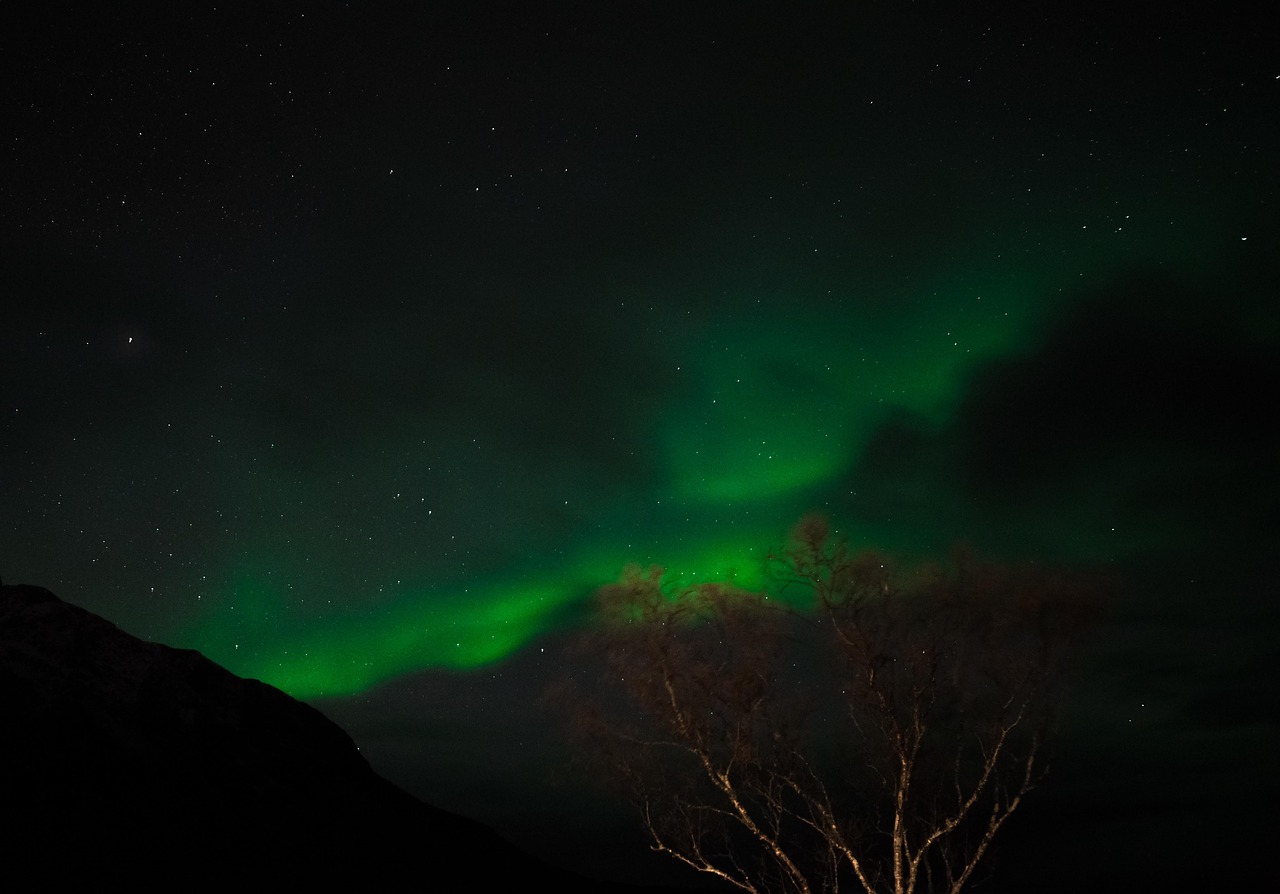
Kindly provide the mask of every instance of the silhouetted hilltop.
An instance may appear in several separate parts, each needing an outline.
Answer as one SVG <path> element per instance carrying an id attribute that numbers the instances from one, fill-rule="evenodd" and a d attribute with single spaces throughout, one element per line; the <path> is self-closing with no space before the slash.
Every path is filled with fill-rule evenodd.
<path id="1" fill-rule="evenodd" d="M 0 858 L 10 879 L 33 870 L 41 888 L 86 874 L 183 888 L 244 880 L 292 886 L 301 881 L 347 882 L 374 889 L 408 884 L 424 890 L 507 890 L 600 891 L 605 887 L 561 873 L 525 855 L 480 824 L 423 804 L 373 773 L 347 734 L 316 710 L 259 681 L 239 678 L 195 652 L 142 641 L 37 586 L 0 586 L 0 811 L 7 829 L 0 837 Z"/>

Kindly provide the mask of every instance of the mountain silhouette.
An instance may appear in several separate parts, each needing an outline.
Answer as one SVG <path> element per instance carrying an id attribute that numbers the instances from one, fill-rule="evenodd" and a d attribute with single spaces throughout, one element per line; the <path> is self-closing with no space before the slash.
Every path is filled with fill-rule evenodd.
<path id="1" fill-rule="evenodd" d="M 30 875 L 42 888 L 85 877 L 111 878 L 126 883 L 191 889 L 236 883 L 293 885 L 320 881 L 377 889 L 408 886 L 434 891 L 473 890 L 629 891 L 583 879 L 534 860 L 477 822 L 425 805 L 375 774 L 346 733 L 317 710 L 266 684 L 236 676 L 198 653 L 143 641 L 38 586 L 0 585 L 0 743 L 0 856 L 11 879 Z"/>

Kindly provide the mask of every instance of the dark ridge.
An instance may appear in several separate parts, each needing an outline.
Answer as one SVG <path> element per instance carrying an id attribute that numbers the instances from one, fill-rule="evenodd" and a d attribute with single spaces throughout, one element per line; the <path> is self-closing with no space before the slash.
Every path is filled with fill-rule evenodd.
<path id="1" fill-rule="evenodd" d="M 0 586 L 0 803 L 7 831 L 0 833 L 0 857 L 10 878 L 30 877 L 41 888 L 86 876 L 185 889 L 239 882 L 356 884 L 365 889 L 411 886 L 427 890 L 629 891 L 572 876 L 527 856 L 479 823 L 423 804 L 374 773 L 346 733 L 315 709 L 262 682 L 237 677 L 194 651 L 145 642 L 38 586 Z"/>

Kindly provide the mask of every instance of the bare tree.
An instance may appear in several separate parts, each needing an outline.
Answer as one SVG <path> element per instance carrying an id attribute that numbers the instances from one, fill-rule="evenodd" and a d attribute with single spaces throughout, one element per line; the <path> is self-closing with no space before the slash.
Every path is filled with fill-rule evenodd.
<path id="1" fill-rule="evenodd" d="M 575 699 L 580 727 L 635 800 L 654 849 L 746 892 L 867 892 L 873 894 L 958 893 L 969 883 L 997 833 L 1046 771 L 1045 747 L 1068 658 L 1097 605 L 1094 585 L 1030 567 L 1017 569 L 955 556 L 948 566 L 900 572 L 876 554 L 850 554 L 817 518 L 798 524 L 789 550 L 777 557 L 773 596 L 711 584 L 675 588 L 665 585 L 662 569 L 631 569 L 599 594 L 600 621 L 584 642 L 605 662 L 606 673 L 577 685 Z"/>

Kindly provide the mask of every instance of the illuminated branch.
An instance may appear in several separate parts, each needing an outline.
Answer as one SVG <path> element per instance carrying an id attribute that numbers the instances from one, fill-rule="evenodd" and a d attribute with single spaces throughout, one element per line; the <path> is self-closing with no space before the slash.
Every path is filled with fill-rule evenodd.
<path id="1" fill-rule="evenodd" d="M 662 569 L 629 569 L 620 582 L 600 592 L 601 624 L 587 641 L 588 652 L 602 657 L 621 691 L 593 702 L 591 729 L 635 798 L 654 850 L 748 892 L 907 894 L 940 891 L 958 894 L 970 881 L 997 834 L 1041 775 L 1039 759 L 1059 684 L 1061 660 L 1084 626 L 1089 588 L 1078 583 L 959 560 L 953 569 L 899 574 L 877 555 L 850 555 L 813 519 L 801 523 L 778 580 L 782 592 L 811 594 L 814 611 L 786 612 L 765 597 L 714 585 L 664 590 Z M 790 656 L 826 653 L 823 686 L 793 671 Z"/>

